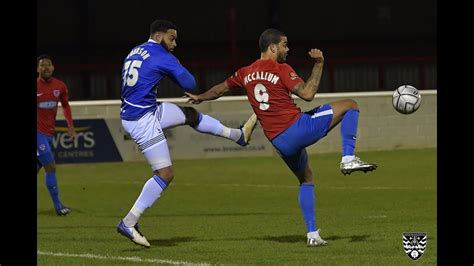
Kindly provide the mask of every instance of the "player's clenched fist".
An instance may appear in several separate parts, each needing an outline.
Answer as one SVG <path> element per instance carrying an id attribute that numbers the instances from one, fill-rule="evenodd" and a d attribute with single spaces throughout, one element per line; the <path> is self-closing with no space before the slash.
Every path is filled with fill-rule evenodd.
<path id="1" fill-rule="evenodd" d="M 323 53 L 321 50 L 314 48 L 315 49 L 311 49 L 308 53 L 310 57 L 315 59 L 317 63 L 318 62 L 324 62 L 324 58 Z"/>

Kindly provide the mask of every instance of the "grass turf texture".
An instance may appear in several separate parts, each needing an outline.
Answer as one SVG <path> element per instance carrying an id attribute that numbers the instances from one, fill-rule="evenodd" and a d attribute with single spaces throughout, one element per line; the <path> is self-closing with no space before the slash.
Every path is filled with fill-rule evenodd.
<path id="1" fill-rule="evenodd" d="M 340 154 L 309 155 L 309 160 L 315 176 L 316 206 L 316 221 L 323 238 L 329 242 L 327 246 L 306 248 L 306 229 L 298 204 L 298 182 L 280 158 L 273 157 L 185 160 L 174 160 L 175 179 L 154 206 L 146 211 L 139 222 L 140 228 L 153 247 L 148 249 L 135 245 L 115 231 L 116 224 L 130 209 L 140 192 L 144 183 L 151 177 L 151 171 L 146 162 L 58 165 L 57 170 L 60 196 L 64 204 L 73 210 L 67 217 L 56 217 L 44 180 L 43 170 L 38 174 L 38 205 L 37 226 L 38 265 L 146 265 L 186 263 L 231 264 L 271 264 L 370 265 L 407 265 L 414 262 L 403 252 L 402 237 L 403 232 L 425 232 L 429 235 L 425 253 L 416 263 L 420 265 L 436 264 L 436 149 L 369 152 L 358 153 L 362 160 L 378 163 L 380 168 L 367 174 L 358 172 L 346 177 L 339 172 Z"/>

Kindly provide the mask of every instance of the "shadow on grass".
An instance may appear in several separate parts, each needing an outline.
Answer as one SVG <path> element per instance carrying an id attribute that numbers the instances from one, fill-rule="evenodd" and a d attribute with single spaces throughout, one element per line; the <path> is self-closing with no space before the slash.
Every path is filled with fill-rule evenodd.
<path id="1" fill-rule="evenodd" d="M 305 240 L 305 237 L 301 235 L 287 235 L 285 236 L 267 236 L 256 239 L 259 240 L 263 240 L 276 242 L 285 243 L 297 243 Z M 371 236 L 369 235 L 354 235 L 352 236 L 335 236 L 323 237 L 324 240 L 333 241 L 335 241 L 345 239 L 349 239 L 349 242 L 360 242 L 365 241 Z"/>
<path id="2" fill-rule="evenodd" d="M 164 239 L 156 239 L 148 240 L 151 245 L 151 248 L 162 247 L 171 247 L 179 245 L 179 244 L 188 242 L 195 241 L 195 237 L 172 237 L 174 238 Z M 137 252 L 149 249 L 138 245 L 136 245 L 136 248 L 132 249 L 121 250 L 124 252 Z"/>
<path id="3" fill-rule="evenodd" d="M 194 213 L 172 214 L 147 214 L 147 217 L 223 217 L 228 216 L 232 217 L 237 216 L 253 216 L 274 215 L 288 215 L 285 213 L 268 213 L 258 212 L 254 212 L 252 213 Z M 123 218 L 123 215 L 96 215 L 97 217 L 118 218 Z"/>
<path id="4" fill-rule="evenodd" d="M 258 238 L 257 239 L 257 240 L 261 240 L 277 242 L 282 243 L 297 243 L 305 240 L 305 237 L 301 235 L 288 235 L 284 236 L 266 236 Z"/>
<path id="5" fill-rule="evenodd" d="M 85 212 L 81 211 L 83 210 L 77 209 L 73 207 L 72 208 L 66 205 L 68 207 L 71 209 L 71 213 L 65 216 L 58 216 L 56 212 L 53 208 L 51 209 L 38 211 L 37 214 L 37 215 L 46 216 L 50 216 L 65 217 L 70 216 L 70 215 L 75 213 L 79 213 L 83 214 Z"/>
<path id="6" fill-rule="evenodd" d="M 369 235 L 353 235 L 351 236 L 332 236 L 326 237 L 323 239 L 328 240 L 334 240 L 349 239 L 349 242 L 360 242 L 367 241 L 367 239 L 371 236 Z"/>
<path id="7" fill-rule="evenodd" d="M 195 237 L 172 237 L 174 238 L 164 239 L 155 239 L 149 240 L 149 242 L 152 246 L 165 247 L 169 247 L 179 245 L 177 244 L 188 242 L 195 241 Z"/>

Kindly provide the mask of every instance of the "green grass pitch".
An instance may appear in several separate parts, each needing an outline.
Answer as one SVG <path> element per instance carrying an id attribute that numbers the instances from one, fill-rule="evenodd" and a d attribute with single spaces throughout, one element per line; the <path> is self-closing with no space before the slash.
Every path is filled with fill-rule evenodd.
<path id="1" fill-rule="evenodd" d="M 37 176 L 38 196 L 37 227 L 38 265 L 130 265 L 203 264 L 306 265 L 310 264 L 331 265 L 432 265 L 437 263 L 436 198 L 436 149 L 363 152 L 357 154 L 364 160 L 380 164 L 378 170 L 366 174 L 358 172 L 346 177 L 339 172 L 340 154 L 317 154 L 308 156 L 315 175 L 316 219 L 322 237 L 329 242 L 327 246 L 306 248 L 306 230 L 298 204 L 298 182 L 279 157 L 174 160 L 175 179 L 154 206 L 146 211 L 139 223 L 141 230 L 153 247 L 148 249 L 136 245 L 116 232 L 115 226 L 129 210 L 140 192 L 145 181 L 151 177 L 151 171 L 146 162 L 58 165 L 57 170 L 60 195 L 64 204 L 73 210 L 67 217 L 56 217 L 44 180 L 43 170 Z M 426 232 L 428 236 L 426 251 L 415 263 L 403 252 L 402 237 L 403 232 Z"/>

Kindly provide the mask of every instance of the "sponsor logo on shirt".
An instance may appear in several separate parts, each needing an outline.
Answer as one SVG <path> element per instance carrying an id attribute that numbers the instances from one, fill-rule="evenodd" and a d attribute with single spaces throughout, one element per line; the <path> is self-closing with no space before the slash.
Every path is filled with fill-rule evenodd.
<path id="1" fill-rule="evenodd" d="M 39 102 L 37 105 L 38 108 L 47 109 L 52 109 L 56 107 L 57 106 L 57 102 L 55 101 L 46 101 L 42 102 Z"/>

